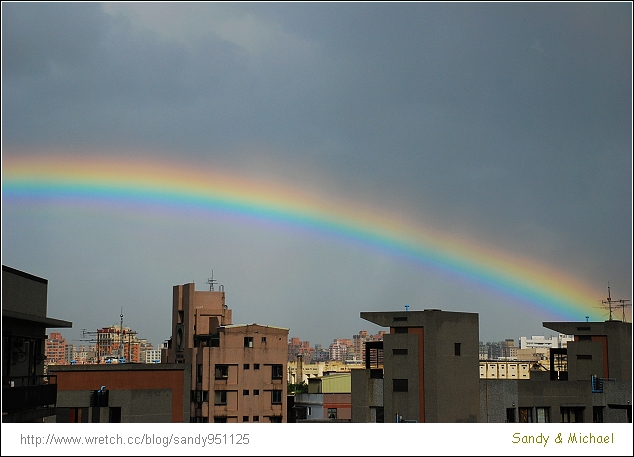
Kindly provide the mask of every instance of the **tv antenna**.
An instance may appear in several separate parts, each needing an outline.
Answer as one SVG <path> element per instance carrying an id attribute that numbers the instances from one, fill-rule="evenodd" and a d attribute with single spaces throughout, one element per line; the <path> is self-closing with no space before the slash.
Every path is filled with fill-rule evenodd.
<path id="1" fill-rule="evenodd" d="M 619 320 L 617 319 L 613 319 L 613 308 L 617 309 L 621 307 L 622 313 L 622 322 L 626 322 L 626 317 L 625 308 L 631 306 L 631 302 L 628 298 L 628 300 L 619 299 L 621 300 L 614 300 L 611 298 L 611 294 L 609 282 L 608 283 L 608 295 L 607 300 L 602 300 L 602 305 L 607 305 L 609 312 L 609 321 Z"/>
<path id="2" fill-rule="evenodd" d="M 217 285 L 217 281 L 213 279 L 213 269 L 211 273 L 211 278 L 207 279 L 207 284 L 209 285 L 210 289 L 208 290 L 213 291 L 214 291 L 214 287 L 216 283 Z"/>

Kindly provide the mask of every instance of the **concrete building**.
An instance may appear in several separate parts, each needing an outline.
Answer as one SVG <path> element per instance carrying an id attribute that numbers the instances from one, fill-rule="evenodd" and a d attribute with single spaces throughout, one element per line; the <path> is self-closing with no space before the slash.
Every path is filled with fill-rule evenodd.
<path id="1" fill-rule="evenodd" d="M 352 371 L 352 422 L 396 422 L 397 416 L 400 421 L 433 422 L 479 422 L 478 383 L 479 337 L 478 315 L 474 313 L 450 312 L 437 310 L 402 312 L 361 312 L 361 318 L 390 329 L 381 342 L 366 343 L 366 369 Z M 377 364 L 382 352 L 383 366 Z"/>
<path id="2" fill-rule="evenodd" d="M 190 401 L 191 367 L 185 364 L 88 364 L 82 365 L 50 366 L 49 370 L 56 375 L 58 382 L 58 390 L 56 422 L 125 422 L 132 423 L 179 422 L 190 422 Z"/>
<path id="3" fill-rule="evenodd" d="M 296 394 L 294 401 L 295 417 L 297 422 L 351 422 L 351 373 L 340 373 L 308 379 L 308 393 L 304 393 Z"/>
<path id="4" fill-rule="evenodd" d="M 44 375 L 46 328 L 72 328 L 72 322 L 47 317 L 47 296 L 48 280 L 30 274 L 7 266 L 2 265 L 2 380 L 2 422 L 32 422 L 41 421 L 46 417 L 54 415 L 57 398 L 57 388 L 55 376 Z"/>
<path id="5" fill-rule="evenodd" d="M 481 421 L 486 422 L 632 422 L 632 324 L 618 321 L 601 322 L 547 322 L 543 324 L 546 328 L 568 335 L 573 335 L 573 341 L 568 341 L 566 348 L 550 348 L 550 369 L 546 371 L 531 371 L 529 380 L 520 382 L 506 379 L 480 379 Z"/>
<path id="6" fill-rule="evenodd" d="M 232 313 L 225 303 L 225 293 L 222 285 L 219 291 L 195 291 L 195 283 L 173 286 L 172 341 L 167 353 L 167 361 L 171 363 L 184 363 L 192 366 L 190 422 L 286 422 L 288 329 L 254 324 L 232 325 Z"/>

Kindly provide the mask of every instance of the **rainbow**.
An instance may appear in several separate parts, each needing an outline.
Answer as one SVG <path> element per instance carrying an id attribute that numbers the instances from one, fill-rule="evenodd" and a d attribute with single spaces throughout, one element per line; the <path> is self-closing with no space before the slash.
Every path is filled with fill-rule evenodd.
<path id="1" fill-rule="evenodd" d="M 2 202 L 44 201 L 59 204 L 102 203 L 201 211 L 242 219 L 304 229 L 354 243 L 452 276 L 510 298 L 516 303 L 532 307 L 546 316 L 578 321 L 585 314 L 597 319 L 597 295 L 588 286 L 547 265 L 513 254 L 460 238 L 406 219 L 401 215 L 362 206 L 357 202 L 321 197 L 297 188 L 291 188 L 270 182 L 263 182 L 211 169 L 198 169 L 174 163 L 116 157 L 83 157 L 63 155 L 31 156 L 4 156 L 2 170 Z"/>

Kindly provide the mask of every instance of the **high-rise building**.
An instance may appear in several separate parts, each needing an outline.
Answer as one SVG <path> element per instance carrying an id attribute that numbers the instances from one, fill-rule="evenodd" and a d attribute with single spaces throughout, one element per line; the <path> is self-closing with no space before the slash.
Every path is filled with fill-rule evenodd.
<path id="1" fill-rule="evenodd" d="M 172 338 L 165 362 L 190 364 L 192 368 L 190 422 L 286 422 L 286 406 L 288 329 L 255 324 L 232 324 L 232 311 L 226 306 L 224 288 L 220 285 L 220 291 L 195 291 L 195 283 L 173 286 Z"/>
<path id="2" fill-rule="evenodd" d="M 97 330 L 97 338 L 96 347 L 98 352 L 97 356 L 100 362 L 106 362 L 109 360 L 123 360 L 129 363 L 140 363 L 141 342 L 137 339 L 137 332 L 132 330 L 128 327 L 121 328 L 120 324 L 102 328 Z"/>
<path id="3" fill-rule="evenodd" d="M 60 332 L 51 332 L 48 336 L 45 342 L 45 357 L 46 355 L 45 364 L 48 365 L 64 365 L 70 362 L 66 358 L 66 341 Z"/>

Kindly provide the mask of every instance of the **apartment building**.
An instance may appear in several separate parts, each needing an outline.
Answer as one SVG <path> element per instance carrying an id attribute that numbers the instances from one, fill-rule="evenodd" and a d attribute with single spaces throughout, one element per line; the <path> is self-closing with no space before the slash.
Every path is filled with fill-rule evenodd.
<path id="1" fill-rule="evenodd" d="M 44 374 L 46 328 L 72 328 L 72 322 L 47 317 L 47 298 L 48 280 L 7 266 L 2 265 L 2 361 L 2 422 L 41 422 L 44 418 L 54 415 L 57 398 L 56 376 Z"/>
<path id="2" fill-rule="evenodd" d="M 361 318 L 384 327 L 389 327 L 389 333 L 384 334 L 382 342 L 366 342 L 366 369 L 352 370 L 352 422 L 477 422 L 479 418 L 479 394 L 478 379 L 479 341 L 478 313 L 449 312 L 431 309 L 423 311 L 387 312 L 361 312 Z"/>
<path id="3" fill-rule="evenodd" d="M 97 357 L 101 363 L 110 359 L 122 359 L 129 363 L 140 363 L 141 355 L 141 343 L 137 337 L 137 332 L 128 327 L 121 328 L 120 324 L 102 328 L 97 330 L 97 337 L 96 348 L 98 353 Z"/>
<path id="4" fill-rule="evenodd" d="M 60 332 L 51 332 L 48 336 L 45 342 L 45 354 L 46 358 L 45 365 L 54 364 L 64 365 L 70 362 L 66 357 L 67 357 L 66 341 Z"/>
<path id="5" fill-rule="evenodd" d="M 287 380 L 288 329 L 256 324 L 232 324 L 232 311 L 226 306 L 224 288 L 220 285 L 220 291 L 195 291 L 195 283 L 173 286 L 173 304 L 172 337 L 165 362 L 190 364 L 192 368 L 190 422 L 286 422 L 287 406 L 286 386 Z"/>

